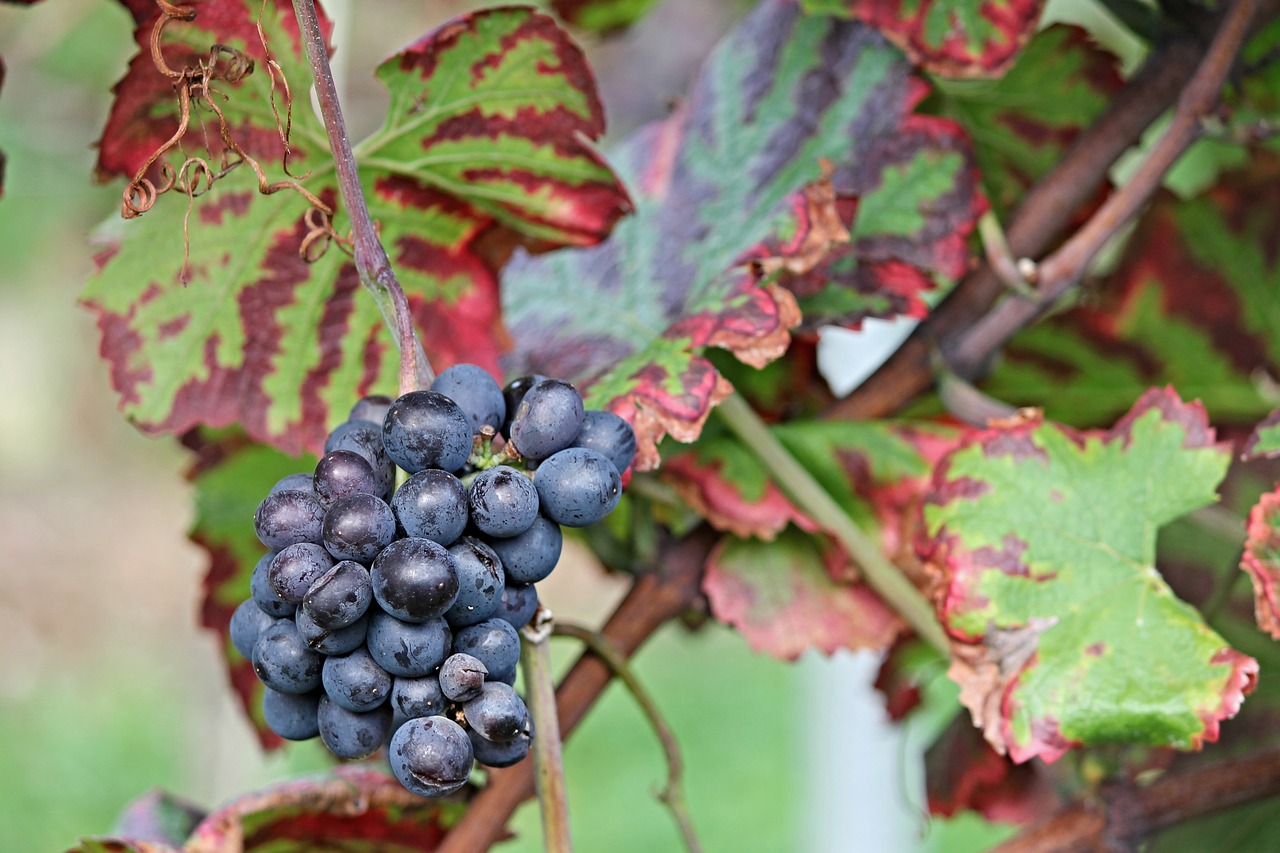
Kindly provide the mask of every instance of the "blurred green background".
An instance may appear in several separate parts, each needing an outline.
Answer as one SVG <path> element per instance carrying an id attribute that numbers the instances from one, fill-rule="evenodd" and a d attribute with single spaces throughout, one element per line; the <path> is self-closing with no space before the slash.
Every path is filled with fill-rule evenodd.
<path id="1" fill-rule="evenodd" d="M 214 640 L 196 626 L 203 557 L 184 537 L 192 516 L 182 454 L 171 440 L 144 438 L 117 414 L 91 319 L 74 301 L 92 267 L 93 233 L 102 227 L 118 228 L 119 187 L 92 184 L 93 144 L 109 109 L 109 90 L 135 49 L 124 7 L 108 0 L 60 0 L 26 9 L 0 6 L 0 50 L 9 70 L 0 101 L 0 145 L 9 159 L 0 210 L 0 648 L 0 849 L 22 853 L 64 850 L 81 835 L 108 832 L 125 802 L 157 786 L 209 807 L 261 784 L 326 764 L 319 747 L 304 743 L 268 757 L 261 752 L 228 690 Z M 900 742 L 859 727 L 844 733 L 854 753 L 832 753 L 831 730 L 840 730 L 854 705 L 879 716 L 864 687 L 868 669 L 810 659 L 792 667 L 753 653 L 730 631 L 712 626 L 696 634 L 670 626 L 638 657 L 638 672 L 670 719 L 684 749 L 690 810 L 708 851 L 790 851 L 814 849 L 826 819 L 841 810 L 840 797 L 861 797 L 841 774 L 854 771 L 897 806 L 895 849 L 980 850 L 992 835 L 979 821 L 935 823 L 928 840 L 917 773 Z M 665 773 L 656 741 L 631 699 L 614 686 L 566 749 L 575 840 L 582 851 L 663 851 L 680 849 L 673 822 L 652 795 Z M 666 112 L 705 52 L 744 4 L 676 1 L 663 4 L 645 24 L 624 37 L 591 46 L 615 135 Z M 328 4 L 338 23 L 338 65 L 354 138 L 377 126 L 386 101 L 370 72 L 377 61 L 432 25 L 477 3 L 381 1 L 375 5 Z M 579 553 L 544 593 L 559 615 L 596 625 L 625 589 Z M 513 824 L 521 837 L 500 848 L 510 853 L 539 849 L 536 810 L 526 806 Z M 851 677 L 849 708 L 827 688 Z M 578 650 L 567 639 L 554 647 L 562 663 Z"/>

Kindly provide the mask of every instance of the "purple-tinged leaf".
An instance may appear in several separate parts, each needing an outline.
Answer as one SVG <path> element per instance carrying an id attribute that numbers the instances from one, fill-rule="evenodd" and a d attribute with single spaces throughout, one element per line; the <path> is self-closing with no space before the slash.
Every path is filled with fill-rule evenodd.
<path id="1" fill-rule="evenodd" d="M 1243 459 L 1248 460 L 1263 458 L 1274 458 L 1280 455 L 1280 409 L 1276 409 L 1269 414 L 1255 428 L 1246 442 L 1243 451 Z"/>
<path id="2" fill-rule="evenodd" d="M 1247 537 L 1240 568 L 1248 573 L 1253 585 L 1255 606 L 1255 617 L 1259 628 L 1271 635 L 1272 639 L 1280 639 L 1280 592 L 1277 588 L 1280 583 L 1280 488 L 1262 495 L 1250 513 L 1247 528 Z"/>
<path id="3" fill-rule="evenodd" d="M 924 757 L 927 802 L 930 815 L 950 816 L 965 810 L 974 810 L 989 820 L 1018 824 L 1030 823 L 1054 811 L 1061 802 L 1043 773 L 1044 764 L 1016 764 L 1007 757 L 999 754 L 983 739 L 982 734 L 962 715 L 958 715 L 927 750 Z"/>
<path id="4" fill-rule="evenodd" d="M 196 827 L 207 815 L 207 811 L 187 801 L 161 790 L 153 790 L 130 802 L 117 820 L 114 830 L 115 835 L 139 841 L 170 844 L 179 847 Z"/>
<path id="5" fill-rule="evenodd" d="M 979 432 L 939 464 L 925 509 L 921 553 L 943 577 L 938 610 L 952 641 L 951 677 L 961 685 L 961 698 L 994 748 L 1020 762 L 1036 756 L 1052 762 L 1074 746 L 1120 742 L 1193 749 L 1217 738 L 1221 721 L 1235 714 L 1256 680 L 1257 661 L 1234 650 L 1204 623 L 1198 612 L 1175 597 L 1154 566 L 1156 529 L 1192 510 L 1214 502 L 1231 453 L 1216 442 L 1202 405 L 1184 403 L 1170 390 L 1151 389 L 1109 432 L 1078 434 L 1034 418 Z"/>

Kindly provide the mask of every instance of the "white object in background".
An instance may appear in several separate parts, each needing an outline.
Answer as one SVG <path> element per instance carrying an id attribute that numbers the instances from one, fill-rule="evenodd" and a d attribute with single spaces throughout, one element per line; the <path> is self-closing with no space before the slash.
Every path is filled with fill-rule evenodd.
<path id="1" fill-rule="evenodd" d="M 835 395 L 845 396 L 861 384 L 894 352 L 916 327 L 918 320 L 899 317 L 891 320 L 866 319 L 858 331 L 832 326 L 822 328 L 817 354 L 819 368 Z"/>

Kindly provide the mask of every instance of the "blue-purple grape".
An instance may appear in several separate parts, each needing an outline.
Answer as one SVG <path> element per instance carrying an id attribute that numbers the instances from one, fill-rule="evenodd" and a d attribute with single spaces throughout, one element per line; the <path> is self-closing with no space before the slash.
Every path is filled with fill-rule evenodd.
<path id="1" fill-rule="evenodd" d="M 283 600 L 271 585 L 270 576 L 270 565 L 279 551 L 270 551 L 259 559 L 252 573 L 250 581 L 251 598 L 264 613 L 277 618 L 292 618 L 298 604 Z"/>
<path id="2" fill-rule="evenodd" d="M 362 456 L 372 467 L 378 487 L 378 496 L 389 496 L 393 490 L 396 472 L 395 465 L 387 453 L 383 444 L 381 424 L 360 421 L 346 423 L 335 429 L 325 447 L 326 453 L 338 450 L 349 450 Z"/>
<path id="3" fill-rule="evenodd" d="M 488 673 L 487 669 L 479 659 L 467 654 L 455 653 L 446 658 L 439 669 L 438 682 L 441 690 L 445 697 L 456 703 L 466 702 L 479 695 Z"/>
<path id="4" fill-rule="evenodd" d="M 309 692 L 321 687 L 322 657 L 309 647 L 298 631 L 294 623 L 288 620 L 279 620 L 263 631 L 252 651 L 253 668 L 260 681 L 268 687 L 285 693 L 300 694 Z"/>
<path id="5" fill-rule="evenodd" d="M 448 706 L 448 702 L 441 689 L 436 675 L 430 675 L 415 678 L 407 677 L 394 677 L 390 701 L 393 711 L 393 727 L 398 729 L 405 722 L 410 719 L 443 714 Z"/>
<path id="6" fill-rule="evenodd" d="M 322 692 L 317 690 L 302 694 L 283 693 L 268 687 L 263 692 L 262 707 L 264 720 L 269 729 L 286 740 L 301 741 L 310 739 L 319 735 L 318 708 Z"/>
<path id="7" fill-rule="evenodd" d="M 459 592 L 458 574 L 454 559 L 444 547 L 428 539 L 411 538 L 397 540 L 382 550 L 373 562 L 371 578 L 374 597 L 383 610 L 401 620 L 409 622 L 421 622 L 442 616 L 453 603 Z"/>
<path id="8" fill-rule="evenodd" d="M 308 646 L 318 652 L 327 655 L 341 655 L 350 653 L 364 643 L 370 617 L 367 613 L 355 622 L 344 627 L 331 630 L 318 625 L 303 607 L 299 607 L 294 616 L 294 624 Z"/>
<path id="9" fill-rule="evenodd" d="M 584 527 L 600 521 L 615 508 L 621 496 L 621 478 L 613 463 L 599 452 L 585 448 L 572 447 L 556 453 L 543 461 L 535 473 L 534 482 L 539 497 L 541 513 L 560 525 L 572 527 Z"/>
<path id="10" fill-rule="evenodd" d="M 474 757 L 471 742 L 463 728 L 453 721 L 441 716 L 430 716 L 409 720 L 397 730 L 391 739 L 388 752 L 393 773 L 405 788 L 424 797 L 442 797 L 460 788 L 468 781 Z"/>
<path id="11" fill-rule="evenodd" d="M 391 729 L 392 715 L 391 708 L 385 704 L 368 712 L 354 712 L 343 707 L 326 696 L 322 696 L 319 701 L 317 716 L 320 737 L 326 746 L 335 756 L 345 759 L 359 759 L 368 757 L 378 750 L 386 742 Z"/>
<path id="12" fill-rule="evenodd" d="M 452 652 L 468 654 L 479 659 L 486 667 L 492 680 L 505 681 L 514 677 L 520 654 L 520 638 L 514 626 L 502 619 L 490 618 L 480 623 L 460 629 L 453 638 Z"/>
<path id="13" fill-rule="evenodd" d="M 448 548 L 456 566 L 459 583 L 459 594 L 444 616 L 452 628 L 456 629 L 480 622 L 490 617 L 497 609 L 505 582 L 502 565 L 496 554 L 488 545 L 476 538 L 468 536 Z"/>
<path id="14" fill-rule="evenodd" d="M 463 712 L 468 726 L 485 739 L 493 742 L 504 743 L 513 740 L 529 727 L 529 713 L 523 701 L 511 686 L 501 682 L 490 681 L 484 683 L 478 696 L 462 704 Z"/>
<path id="15" fill-rule="evenodd" d="M 506 407 L 502 389 L 488 372 L 475 364 L 456 364 L 441 372 L 431 386 L 431 391 L 445 395 L 455 402 L 468 418 L 473 434 L 479 432 L 483 426 L 491 426 L 495 432 L 501 428 L 505 419 Z"/>
<path id="16" fill-rule="evenodd" d="M 338 560 L 351 560 L 361 563 L 369 563 L 387 546 L 395 539 L 396 529 L 395 517 L 390 507 L 378 497 L 368 494 L 353 494 L 339 499 L 328 509 L 323 522 L 323 545 Z"/>
<path id="17" fill-rule="evenodd" d="M 366 648 L 362 646 L 345 655 L 327 656 L 322 667 L 322 682 L 325 692 L 332 701 L 348 710 L 361 713 L 372 710 L 387 701 L 392 689 L 392 676 L 378 665 Z"/>
<path id="18" fill-rule="evenodd" d="M 538 608 L 538 595 L 534 584 L 522 585 L 507 583 L 504 587 L 502 598 L 494 616 L 507 622 L 517 629 L 523 628 L 532 619 Z"/>
<path id="19" fill-rule="evenodd" d="M 474 478 L 468 490 L 468 506 L 472 523 L 483 533 L 497 537 L 508 537 L 517 535 L 528 529 L 538 514 L 538 493 L 531 480 L 517 470 L 507 465 L 499 465 L 481 472 Z"/>
<path id="20" fill-rule="evenodd" d="M 555 567 L 562 552 L 563 536 L 560 526 L 539 514 L 527 530 L 513 537 L 505 538 L 490 538 L 484 539 L 501 560 L 507 583 L 526 584 L 536 583 L 547 577 Z"/>
<path id="21" fill-rule="evenodd" d="M 251 597 L 238 606 L 230 618 L 229 631 L 231 642 L 241 656 L 247 659 L 251 658 L 253 648 L 263 631 L 275 622 L 278 618 L 263 611 Z"/>
<path id="22" fill-rule="evenodd" d="M 397 490 L 391 501 L 393 511 L 406 536 L 429 539 L 446 547 L 456 541 L 466 528 L 468 522 L 467 491 L 458 478 L 447 472 L 432 468 L 417 472 L 408 478 Z"/>
<path id="23" fill-rule="evenodd" d="M 336 564 L 312 583 L 300 604 L 311 619 L 321 629 L 336 630 L 352 624 L 366 613 L 373 599 L 370 572 L 360 564 L 353 561 L 344 560 Z"/>
<path id="24" fill-rule="evenodd" d="M 284 548 L 271 561 L 268 573 L 270 585 L 280 599 L 295 605 L 299 604 L 312 584 L 334 566 L 334 560 L 323 546 L 310 543 L 297 543 Z"/>
<path id="25" fill-rule="evenodd" d="M 543 460 L 573 443 L 583 423 L 584 409 L 581 397 L 573 386 L 563 381 L 551 379 L 540 382 L 525 394 L 512 421 L 510 439 L 521 455 L 528 459 Z"/>
<path id="26" fill-rule="evenodd" d="M 283 491 L 295 491 L 314 492 L 313 483 L 314 478 L 313 474 L 303 473 L 295 473 L 283 477 L 270 489 L 269 494 L 273 494 Z"/>
<path id="27" fill-rule="evenodd" d="M 270 549 L 279 550 L 294 544 L 308 542 L 317 544 L 321 542 L 321 527 L 325 510 L 313 492 L 298 490 L 283 490 L 269 495 L 260 503 L 255 513 L 254 524 L 256 533 L 260 541 Z"/>
<path id="28" fill-rule="evenodd" d="M 626 420 L 611 412 L 600 410 L 586 410 L 582 426 L 572 446 L 588 448 L 599 452 L 612 462 L 620 475 L 632 464 L 637 448 L 635 435 L 631 426 Z"/>
<path id="29" fill-rule="evenodd" d="M 487 767 L 502 768 L 512 766 L 525 758 L 530 750 L 533 736 L 531 731 L 521 731 L 512 740 L 502 743 L 488 740 L 472 729 L 468 729 L 467 733 L 472 743 L 474 761 Z"/>
<path id="30" fill-rule="evenodd" d="M 405 623 L 386 613 L 376 612 L 370 616 L 366 642 L 369 651 L 378 665 L 394 676 L 403 677 L 420 677 L 434 673 L 450 652 L 453 635 L 443 617 L 417 623 Z"/>
<path id="31" fill-rule="evenodd" d="M 432 391 L 415 391 L 402 396 L 391 405 L 383 425 L 383 444 L 388 455 L 398 466 L 411 474 L 432 467 L 454 472 L 461 468 L 471 454 L 472 434 L 470 422 L 459 406 L 446 396 Z"/>
<path id="32" fill-rule="evenodd" d="M 348 421 L 361 421 L 374 422 L 378 424 L 382 423 L 392 402 L 391 397 L 384 395 L 370 395 L 363 398 L 354 405 L 350 412 Z"/>
<path id="33" fill-rule="evenodd" d="M 532 374 L 519 377 L 508 383 L 503 389 L 506 414 L 500 432 L 505 436 L 510 436 L 510 429 L 517 410 L 526 393 L 535 385 L 549 377 L 539 374 Z"/>
<path id="34" fill-rule="evenodd" d="M 313 489 L 322 504 L 328 507 L 341 498 L 356 494 L 378 495 L 382 493 L 372 467 L 364 457 L 354 451 L 338 449 L 325 454 L 318 462 L 313 475 Z"/>

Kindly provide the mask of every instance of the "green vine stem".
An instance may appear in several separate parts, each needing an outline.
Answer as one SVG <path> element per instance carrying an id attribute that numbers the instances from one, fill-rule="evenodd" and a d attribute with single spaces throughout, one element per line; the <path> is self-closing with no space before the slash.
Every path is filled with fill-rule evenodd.
<path id="1" fill-rule="evenodd" d="M 702 848 L 695 832 L 685 799 L 682 781 L 683 773 L 683 760 L 673 732 L 659 711 L 657 704 L 632 671 L 625 657 L 608 638 L 599 633 L 580 626 L 561 622 L 553 626 L 553 635 L 574 638 L 584 643 L 589 650 L 608 665 L 613 676 L 622 682 L 633 697 L 653 729 L 662 746 L 667 766 L 667 777 L 664 787 L 657 792 L 657 798 L 669 808 L 680 832 L 686 849 L 691 853 L 701 853 Z"/>
<path id="2" fill-rule="evenodd" d="M 429 386 L 435 377 L 414 330 L 412 316 L 407 298 L 396 276 L 370 216 L 360 183 L 356 163 L 339 102 L 326 44 L 313 0 L 293 0 L 293 6 L 299 25 L 305 50 L 314 75 L 317 98 L 332 151 L 341 195 L 348 211 L 353 233 L 355 263 L 361 283 L 372 295 L 400 350 L 399 394 Z"/>
<path id="3" fill-rule="evenodd" d="M 735 393 L 727 397 L 716 409 L 728 427 L 754 452 L 782 490 L 805 512 L 843 545 L 861 570 L 868 584 L 926 641 L 945 655 L 950 654 L 948 638 L 936 619 L 931 605 L 863 530 L 854 523 L 829 494 L 780 442 L 739 394 Z"/>
<path id="4" fill-rule="evenodd" d="M 572 848 L 557 707 L 548 640 L 552 630 L 552 613 L 540 606 L 529 626 L 522 630 L 521 666 L 528 695 L 528 706 L 534 723 L 533 752 L 536 793 L 541 810 L 544 844 L 547 853 L 572 853 Z"/>

